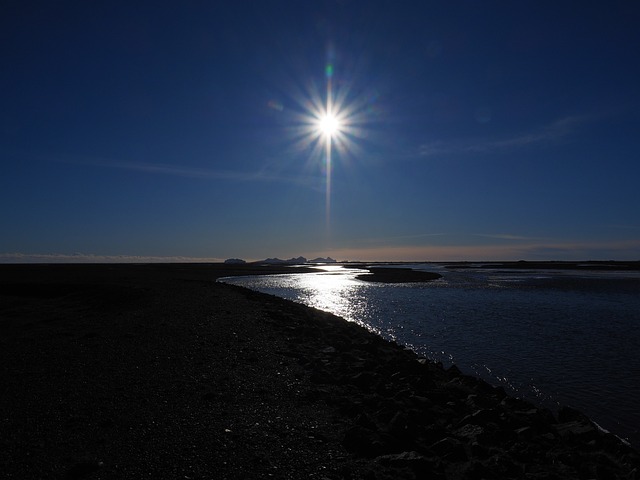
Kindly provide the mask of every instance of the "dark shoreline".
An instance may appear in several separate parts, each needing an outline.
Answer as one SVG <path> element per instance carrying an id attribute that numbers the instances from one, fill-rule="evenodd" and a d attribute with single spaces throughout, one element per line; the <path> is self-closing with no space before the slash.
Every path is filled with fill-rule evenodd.
<path id="1" fill-rule="evenodd" d="M 139 478 L 150 474 L 160 478 L 277 478 L 360 479 L 421 478 L 632 478 L 640 472 L 639 452 L 597 429 L 584 415 L 566 408 L 556 416 L 452 368 L 447 370 L 337 317 L 278 298 L 215 282 L 215 278 L 240 274 L 291 273 L 292 268 L 244 266 L 172 264 L 163 265 L 0 265 L 0 353 L 3 393 L 0 405 L 2 414 L 0 467 L 11 478 Z"/>

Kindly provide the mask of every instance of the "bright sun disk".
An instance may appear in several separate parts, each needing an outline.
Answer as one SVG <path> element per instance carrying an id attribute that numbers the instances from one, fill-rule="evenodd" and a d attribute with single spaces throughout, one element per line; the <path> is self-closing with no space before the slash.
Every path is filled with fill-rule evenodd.
<path id="1" fill-rule="evenodd" d="M 331 136 L 338 132 L 340 128 L 340 124 L 338 120 L 334 115 L 330 114 L 325 114 L 319 121 L 319 128 L 322 133 L 326 135 Z"/>

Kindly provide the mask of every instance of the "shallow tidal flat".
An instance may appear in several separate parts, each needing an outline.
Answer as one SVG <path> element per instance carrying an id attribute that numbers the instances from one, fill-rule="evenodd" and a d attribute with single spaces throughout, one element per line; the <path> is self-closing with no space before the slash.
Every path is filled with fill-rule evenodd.
<path id="1" fill-rule="evenodd" d="M 338 317 L 270 296 L 215 282 L 219 276 L 292 272 L 290 267 L 175 265 L 0 265 L 0 383 L 4 389 L 0 401 L 0 467 L 7 478 L 234 478 L 328 479 L 636 478 L 640 469 L 638 452 L 600 430 L 576 410 L 561 409 L 558 415 L 506 395 L 504 391 L 451 368 L 447 370 Z"/>

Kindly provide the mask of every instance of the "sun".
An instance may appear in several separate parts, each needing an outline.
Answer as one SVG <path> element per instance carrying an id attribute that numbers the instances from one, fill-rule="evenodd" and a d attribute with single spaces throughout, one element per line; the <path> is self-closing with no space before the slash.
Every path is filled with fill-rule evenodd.
<path id="1" fill-rule="evenodd" d="M 374 98 L 370 95 L 354 95 L 351 91 L 351 83 L 343 80 L 336 82 L 338 88 L 334 88 L 334 68 L 329 64 L 325 67 L 326 89 L 321 88 L 317 82 L 310 82 L 300 85 L 294 83 L 291 89 L 291 95 L 300 108 L 293 114 L 291 128 L 293 143 L 296 149 L 307 152 L 310 148 L 309 164 L 319 164 L 326 168 L 326 173 L 329 175 L 332 151 L 344 161 L 357 156 L 362 150 L 361 141 L 369 136 L 365 126 L 370 120 Z"/>
<path id="2" fill-rule="evenodd" d="M 291 124 L 289 128 L 293 148 L 296 154 L 303 153 L 307 166 L 313 174 L 310 179 L 324 179 L 326 222 L 328 232 L 330 227 L 333 163 L 337 160 L 344 165 L 357 158 L 361 158 L 364 152 L 362 143 L 368 140 L 371 133 L 367 127 L 376 111 L 375 104 L 377 93 L 373 88 L 360 88 L 357 92 L 352 89 L 357 83 L 352 75 L 343 75 L 336 79 L 333 64 L 327 63 L 325 69 L 325 88 L 318 82 L 311 79 L 304 83 L 292 82 L 287 90 L 297 105 L 296 109 L 291 109 Z M 282 111 L 275 102 L 271 108 Z"/>
<path id="3" fill-rule="evenodd" d="M 321 133 L 330 138 L 340 132 L 341 127 L 339 119 L 335 115 L 328 113 L 320 117 L 318 121 L 318 128 Z"/>

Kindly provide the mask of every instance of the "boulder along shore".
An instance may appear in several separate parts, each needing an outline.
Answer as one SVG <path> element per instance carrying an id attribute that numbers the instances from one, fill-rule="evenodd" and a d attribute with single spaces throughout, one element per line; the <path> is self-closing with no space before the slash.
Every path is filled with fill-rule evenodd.
<path id="1" fill-rule="evenodd" d="M 446 370 L 402 347 L 335 316 L 275 297 L 215 282 L 218 277 L 241 274 L 292 273 L 292 268 L 224 265 L 0 265 L 0 469 L 6 478 L 128 479 L 137 478 L 216 479 L 477 479 L 629 479 L 640 478 L 640 455 L 612 434 L 604 433 L 579 412 L 565 407 L 556 414 L 505 394 L 503 390 L 451 368 Z"/>

